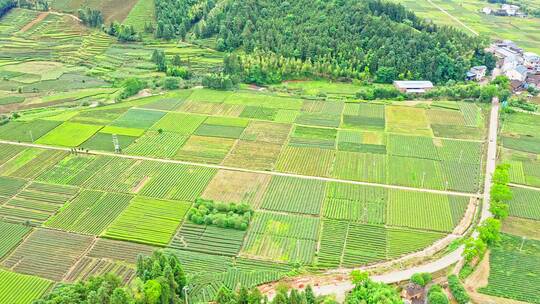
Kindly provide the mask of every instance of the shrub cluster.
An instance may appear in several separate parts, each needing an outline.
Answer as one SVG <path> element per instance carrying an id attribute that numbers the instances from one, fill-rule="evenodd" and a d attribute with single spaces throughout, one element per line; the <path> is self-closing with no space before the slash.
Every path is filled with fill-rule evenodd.
<path id="1" fill-rule="evenodd" d="M 470 298 L 465 289 L 459 281 L 458 277 L 455 275 L 450 275 L 448 278 L 449 287 L 452 294 L 456 301 L 460 304 L 466 304 L 469 302 Z"/>
<path id="2" fill-rule="evenodd" d="M 188 219 L 195 224 L 204 225 L 202 224 L 213 225 L 223 228 L 230 228 L 240 230 L 247 230 L 253 211 L 250 205 L 243 203 L 238 204 L 232 203 L 216 202 L 199 198 L 195 202 L 194 206 L 188 211 Z"/>

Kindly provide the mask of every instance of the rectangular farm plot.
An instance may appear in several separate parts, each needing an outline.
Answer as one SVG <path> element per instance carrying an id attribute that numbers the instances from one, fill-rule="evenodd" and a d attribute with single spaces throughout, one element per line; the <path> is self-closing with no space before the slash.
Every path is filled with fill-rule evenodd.
<path id="1" fill-rule="evenodd" d="M 268 210 L 316 215 L 320 213 L 321 208 L 325 193 L 325 183 L 322 181 L 280 176 L 273 176 L 262 203 L 261 208 Z"/>
<path id="2" fill-rule="evenodd" d="M 386 155 L 382 154 L 362 153 L 355 152 L 337 151 L 332 171 L 332 177 L 348 180 L 362 181 L 382 183 L 386 183 Z"/>
<path id="3" fill-rule="evenodd" d="M 226 126 L 206 124 L 202 124 L 195 132 L 194 134 L 200 136 L 218 137 L 227 138 L 232 138 L 234 139 L 239 138 L 244 130 L 244 127 L 232 126 Z"/>
<path id="4" fill-rule="evenodd" d="M 407 157 L 389 156 L 388 160 L 387 183 L 396 185 L 400 185 L 421 188 L 446 189 L 447 185 L 446 180 L 443 173 L 443 169 L 440 162 L 432 160 Z"/>
<path id="5" fill-rule="evenodd" d="M 406 106 L 386 106 L 386 131 L 388 132 L 409 134 L 416 135 L 433 136 L 432 131 L 430 128 L 425 109 Z"/>
<path id="6" fill-rule="evenodd" d="M 386 120 L 385 116 L 385 106 L 383 105 L 364 103 L 346 103 L 343 113 L 343 120 L 342 127 L 345 128 L 372 129 L 384 129 Z"/>
<path id="7" fill-rule="evenodd" d="M 31 228 L 23 225 L 9 223 L 0 221 L 0 260 L 22 241 L 25 236 L 31 231 Z"/>
<path id="8" fill-rule="evenodd" d="M 160 133 L 156 131 L 148 131 L 142 136 L 134 140 L 124 151 L 129 154 L 151 157 L 162 158 L 173 158 L 177 152 L 187 140 L 187 136 L 171 132 L 164 132 Z"/>
<path id="9" fill-rule="evenodd" d="M 148 129 L 164 116 L 166 114 L 165 112 L 149 110 L 137 109 L 132 108 L 112 122 L 111 126 L 123 127 L 127 128 Z"/>
<path id="10" fill-rule="evenodd" d="M 435 140 L 431 137 L 411 136 L 400 135 L 396 134 L 390 134 L 388 138 L 388 153 L 391 155 L 407 157 L 411 157 L 436 160 L 439 160 L 439 157 L 437 149 L 433 141 Z"/>
<path id="11" fill-rule="evenodd" d="M 47 120 L 34 120 L 30 121 L 13 121 L 0 127 L 0 139 L 15 141 L 28 142 L 33 142 L 37 140 L 50 131 L 59 126 L 62 122 Z"/>
<path id="12" fill-rule="evenodd" d="M 254 206 L 258 206 L 264 195 L 271 179 L 270 175 L 223 170 L 220 170 L 214 177 L 206 188 L 202 196 L 202 198 L 225 202 L 232 202 L 239 203 L 243 202 L 248 203 Z"/>
<path id="13" fill-rule="evenodd" d="M 197 136 L 193 134 L 177 152 L 174 158 L 177 159 L 196 162 L 215 164 L 221 163 L 235 143 L 236 139 L 213 137 Z"/>
<path id="14" fill-rule="evenodd" d="M 257 170 L 272 170 L 279 156 L 282 149 L 282 146 L 278 144 L 264 143 L 243 140 L 239 140 L 224 160 L 222 164 L 226 166 L 236 167 Z"/>
<path id="15" fill-rule="evenodd" d="M 135 197 L 128 206 L 107 229 L 103 235 L 109 238 L 132 241 L 145 244 L 164 246 L 168 244 L 192 203 L 177 201 L 169 201 L 143 197 Z"/>
<path id="16" fill-rule="evenodd" d="M 303 104 L 301 99 L 275 96 L 271 95 L 260 94 L 248 92 L 236 92 L 229 96 L 224 100 L 225 104 L 234 104 L 248 106 L 260 106 L 270 108 L 289 110 L 300 110 Z"/>
<path id="17" fill-rule="evenodd" d="M 208 102 L 221 103 L 228 97 L 233 94 L 230 92 L 217 90 L 205 89 L 195 89 L 197 90 L 193 90 L 187 99 L 187 101 L 202 102 Z"/>
<path id="18" fill-rule="evenodd" d="M 115 152 L 115 147 L 114 142 L 112 134 L 98 132 L 89 139 L 80 145 L 83 149 L 104 151 Z M 137 137 L 124 135 L 116 135 L 120 148 L 123 149 L 127 148 L 129 145 L 137 139 Z"/>
<path id="19" fill-rule="evenodd" d="M 110 123 L 125 113 L 128 109 L 127 105 L 126 107 L 117 108 L 107 107 L 83 111 L 69 120 L 71 122 L 82 123 L 87 124 L 106 125 Z"/>
<path id="20" fill-rule="evenodd" d="M 26 149 L 25 147 L 6 144 L 0 144 L 0 167 L 21 152 Z"/>
<path id="21" fill-rule="evenodd" d="M 511 216 L 536 220 L 540 220 L 540 190 L 536 190 L 514 187 L 512 187 L 513 197 L 509 204 L 509 212 Z"/>
<path id="22" fill-rule="evenodd" d="M 36 183 L 32 183 L 0 207 L 0 216 L 15 222 L 24 222 L 28 221 L 34 224 L 40 224 L 45 221 L 59 209 L 64 203 L 68 201 L 77 193 L 78 189 L 73 187 Z"/>
<path id="23" fill-rule="evenodd" d="M 283 172 L 287 172 L 306 175 L 317 176 L 330 176 L 330 173 L 334 159 L 336 153 L 332 150 L 315 148 L 289 147 L 285 147 L 281 153 L 276 164 L 276 170 Z"/>
<path id="24" fill-rule="evenodd" d="M 252 226 L 248 233 L 247 239 L 243 251 L 243 255 L 254 256 L 260 258 L 286 262 L 297 262 L 306 264 L 310 264 L 315 256 L 316 242 L 318 236 L 319 218 L 258 212 L 253 219 Z"/>
<path id="25" fill-rule="evenodd" d="M 111 126 L 105 126 L 104 128 L 100 130 L 100 133 L 113 134 L 125 136 L 135 137 L 139 137 L 140 136 L 144 133 L 144 129 L 130 128 Z"/>
<path id="26" fill-rule="evenodd" d="M 159 174 L 148 181 L 139 193 L 141 195 L 160 198 L 164 199 L 193 201 L 199 197 L 218 170 L 210 168 L 189 166 L 180 164 L 168 164 L 161 169 Z"/>
<path id="27" fill-rule="evenodd" d="M 31 303 L 36 299 L 40 297 L 49 289 L 53 282 L 51 281 L 33 276 L 26 275 L 0 270 L 0 303 L 17 303 L 15 304 Z"/>
<path id="28" fill-rule="evenodd" d="M 40 181 L 68 185 L 80 186 L 88 179 L 108 164 L 111 159 L 110 157 L 87 155 L 83 154 L 79 155 L 70 154 L 48 170 L 42 173 L 37 179 Z"/>
<path id="29" fill-rule="evenodd" d="M 99 235 L 128 205 L 133 196 L 115 193 L 107 193 L 99 191 L 85 190 L 69 203 L 62 208 L 59 213 L 46 222 L 44 226 L 85 234 Z"/>
<path id="30" fill-rule="evenodd" d="M 246 106 L 240 115 L 240 117 L 256 119 L 263 120 L 267 120 L 271 121 L 274 120 L 278 110 L 277 109 L 255 106 Z"/>
<path id="31" fill-rule="evenodd" d="M 121 241 L 102 238 L 98 238 L 92 247 L 88 252 L 86 256 L 91 258 L 111 260 L 117 262 L 122 262 L 128 264 L 136 264 L 137 258 L 140 254 L 147 256 L 150 256 L 158 248 L 152 246 L 130 242 Z"/>
<path id="32" fill-rule="evenodd" d="M 91 137 L 103 127 L 96 125 L 82 124 L 78 123 L 68 122 L 64 122 L 64 123 L 51 131 L 39 139 L 37 143 L 43 144 L 63 146 L 72 147 L 77 147 L 79 146 Z"/>
<path id="33" fill-rule="evenodd" d="M 301 126 L 295 126 L 290 138 L 289 144 L 290 146 L 299 147 L 310 147 L 315 148 L 334 149 L 337 136 L 337 129 L 321 128 Z"/>
<path id="34" fill-rule="evenodd" d="M 388 189 L 380 187 L 372 187 L 342 183 L 331 182 L 327 184 L 326 193 L 326 197 L 323 210 L 323 216 L 327 218 L 374 224 L 384 224 L 386 215 L 386 206 L 388 198 Z"/>
<path id="35" fill-rule="evenodd" d="M 230 256 L 236 256 L 240 250 L 242 246 L 246 232 L 238 230 L 222 228 L 214 226 L 192 224 L 192 223 L 185 222 L 172 241 L 170 245 L 171 248 L 191 251 Z"/>
<path id="36" fill-rule="evenodd" d="M 203 123 L 206 118 L 206 116 L 191 114 L 169 112 L 163 117 L 153 125 L 151 129 L 155 131 L 161 129 L 166 132 L 171 132 L 183 135 L 190 135 Z"/>
<path id="37" fill-rule="evenodd" d="M 432 108 L 428 109 L 426 113 L 428 118 L 431 125 L 441 125 L 460 126 L 464 126 L 466 125 L 464 116 L 462 112 L 458 110 L 445 109 L 441 108 Z"/>
<path id="38" fill-rule="evenodd" d="M 255 121 L 251 121 L 245 130 L 241 137 L 242 140 L 278 144 L 283 144 L 286 142 L 291 129 L 291 124 L 267 122 Z"/>
<path id="39" fill-rule="evenodd" d="M 454 227 L 452 212 L 448 197 L 444 195 L 409 191 L 397 190 L 392 190 L 389 190 L 389 198 L 387 210 L 387 224 L 393 226 L 397 226 L 443 232 L 451 232 Z"/>
<path id="40" fill-rule="evenodd" d="M 60 281 L 65 276 L 80 257 L 91 245 L 94 239 L 93 237 L 52 230 L 37 229 L 10 255 L 3 261 L 3 266 L 19 273 L 37 275 L 51 280 Z"/>
<path id="41" fill-rule="evenodd" d="M 386 258 L 386 247 L 387 245 L 386 230 L 384 226 L 357 224 L 351 223 L 348 228 L 346 241 L 343 253 L 343 266 L 348 267 L 352 267 L 387 259 Z"/>
<path id="42" fill-rule="evenodd" d="M 67 155 L 66 151 L 51 150 L 32 148 L 28 148 L 9 160 L 1 166 L 3 176 L 4 175 L 8 175 L 13 177 L 28 178 L 35 178 L 53 166 Z"/>
<path id="43" fill-rule="evenodd" d="M 443 238 L 447 235 L 441 232 L 418 230 L 405 229 L 389 227 L 387 230 L 387 252 L 388 258 L 395 258 L 407 254 L 421 250 L 431 245 L 438 240 Z"/>
<path id="44" fill-rule="evenodd" d="M 64 279 L 64 281 L 72 283 L 80 281 L 87 281 L 92 277 L 102 276 L 108 274 L 115 274 L 124 284 L 128 284 L 136 275 L 136 270 L 134 265 L 130 265 L 123 263 L 116 262 L 104 259 L 92 258 L 85 256 L 83 256 Z"/>

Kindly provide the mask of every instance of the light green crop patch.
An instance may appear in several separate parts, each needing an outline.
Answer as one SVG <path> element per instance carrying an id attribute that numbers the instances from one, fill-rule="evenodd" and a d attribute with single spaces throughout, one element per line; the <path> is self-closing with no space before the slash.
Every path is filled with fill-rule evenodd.
<path id="1" fill-rule="evenodd" d="M 45 135 L 36 142 L 40 144 L 56 145 L 70 147 L 77 147 L 88 139 L 102 128 L 102 126 L 84 124 L 68 122 L 65 122 Z"/>
<path id="2" fill-rule="evenodd" d="M 105 126 L 104 128 L 100 130 L 100 133 L 115 134 L 119 135 L 132 136 L 137 137 L 142 135 L 145 131 L 144 129 L 132 128 L 121 127 L 113 126 Z"/>

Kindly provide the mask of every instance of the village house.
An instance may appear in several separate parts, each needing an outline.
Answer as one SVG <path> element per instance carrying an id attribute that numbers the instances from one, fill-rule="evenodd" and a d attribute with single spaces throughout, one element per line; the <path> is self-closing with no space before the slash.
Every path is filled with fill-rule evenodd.
<path id="1" fill-rule="evenodd" d="M 501 16 L 516 16 L 520 13 L 519 12 L 520 7 L 515 5 L 506 4 L 502 4 L 500 8 L 494 11 L 494 15 Z"/>
<path id="2" fill-rule="evenodd" d="M 469 80 L 481 81 L 485 76 L 487 71 L 487 67 L 485 66 L 473 66 L 466 74 L 466 79 Z"/>
<path id="3" fill-rule="evenodd" d="M 484 7 L 482 10 L 482 14 L 483 13 L 487 15 L 490 15 L 492 12 L 492 8 L 488 7 Z"/>
<path id="4" fill-rule="evenodd" d="M 423 287 L 417 284 L 413 283 L 408 283 L 402 291 L 401 296 L 404 300 L 404 303 L 415 304 L 424 304 L 425 302 L 426 293 L 426 289 Z"/>
<path id="5" fill-rule="evenodd" d="M 400 92 L 405 93 L 424 93 L 432 89 L 433 89 L 433 83 L 430 81 L 394 81 L 393 83 L 394 85 Z"/>
<path id="6" fill-rule="evenodd" d="M 524 60 L 523 65 L 530 69 L 534 70 L 536 72 L 540 72 L 540 56 L 535 53 L 530 52 L 526 52 L 522 55 Z"/>
<path id="7" fill-rule="evenodd" d="M 525 81 L 529 73 L 529 72 L 528 68 L 523 65 L 519 65 L 514 68 L 510 70 L 509 70 L 505 73 L 507 77 L 511 80 L 517 80 L 521 82 Z"/>

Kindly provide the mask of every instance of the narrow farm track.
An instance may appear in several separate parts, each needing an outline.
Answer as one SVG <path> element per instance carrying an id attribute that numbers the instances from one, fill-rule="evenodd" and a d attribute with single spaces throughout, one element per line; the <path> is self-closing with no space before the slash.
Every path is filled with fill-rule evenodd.
<path id="1" fill-rule="evenodd" d="M 512 187 L 521 188 L 537 191 L 540 191 L 540 188 L 526 185 L 510 183 L 508 185 Z"/>
<path id="2" fill-rule="evenodd" d="M 289 177 L 328 182 L 333 182 L 376 187 L 401 190 L 413 191 L 437 194 L 458 196 L 465 197 L 481 198 L 482 194 L 440 190 L 428 189 L 394 185 L 357 181 L 340 179 L 325 177 L 300 175 L 298 174 L 279 172 L 256 170 L 218 165 L 200 163 L 177 160 L 173 160 L 147 157 L 142 156 L 128 155 L 97 151 L 91 151 L 87 152 L 80 152 L 81 154 L 98 155 L 108 156 L 131 159 L 153 161 L 157 162 L 181 164 L 202 167 L 248 173 L 263 174 L 267 175 Z M 72 149 L 69 148 L 29 143 L 25 143 L 1 140 L 0 141 L 1 144 L 7 144 L 28 147 L 64 151 L 70 152 Z"/>
<path id="3" fill-rule="evenodd" d="M 441 7 L 430 0 L 427 0 L 430 4 L 445 14 L 465 28 L 476 36 L 479 36 L 479 33 L 474 30 L 467 25 L 462 22 L 457 18 Z"/>

